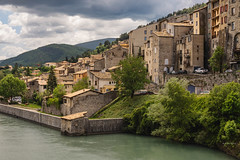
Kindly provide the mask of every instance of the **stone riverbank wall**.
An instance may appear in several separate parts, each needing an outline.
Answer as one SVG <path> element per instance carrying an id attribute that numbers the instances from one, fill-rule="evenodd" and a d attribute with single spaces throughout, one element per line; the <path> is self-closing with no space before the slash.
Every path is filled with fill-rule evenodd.
<path id="1" fill-rule="evenodd" d="M 42 113 L 32 110 L 25 109 L 11 106 L 9 105 L 0 104 L 0 113 L 2 113 L 10 115 L 15 117 L 20 118 L 34 122 L 45 126 L 59 130 L 61 129 L 61 118 L 56 116 L 46 114 Z"/>
<path id="2" fill-rule="evenodd" d="M 119 118 L 111 119 L 89 119 L 86 117 L 87 112 L 81 112 L 79 113 L 78 113 L 62 117 L 61 129 L 61 133 L 65 135 L 75 136 L 80 135 L 86 135 L 99 134 L 103 134 L 118 133 L 123 132 L 123 119 Z"/>
<path id="3" fill-rule="evenodd" d="M 8 105 L 2 104 L 0 104 L 0 113 L 8 114 L 9 115 L 18 118 L 24 119 L 41 125 L 59 130 L 61 130 L 62 134 L 67 135 L 73 136 L 82 135 L 105 134 L 115 133 L 119 133 L 123 131 L 123 119 L 89 119 L 84 116 L 88 113 L 87 112 L 83 112 L 70 115 L 63 117 L 59 117 L 47 114 L 41 113 L 37 111 L 25 109 Z"/>

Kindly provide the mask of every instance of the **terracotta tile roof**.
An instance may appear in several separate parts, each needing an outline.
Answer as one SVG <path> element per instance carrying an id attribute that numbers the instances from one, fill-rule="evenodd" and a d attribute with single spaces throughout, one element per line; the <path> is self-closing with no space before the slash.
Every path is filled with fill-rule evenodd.
<path id="1" fill-rule="evenodd" d="M 165 31 L 161 32 L 154 32 L 152 33 L 159 37 L 174 37 L 172 35 Z"/>
<path id="2" fill-rule="evenodd" d="M 85 114 L 86 116 L 87 112 L 80 112 L 78 113 L 77 113 L 69 115 L 62 117 L 62 119 L 68 120 L 72 120 L 85 117 Z"/>
<path id="3" fill-rule="evenodd" d="M 92 71 L 89 73 L 91 73 L 96 77 L 100 79 L 112 79 L 111 74 L 110 72 L 96 72 Z"/>
<path id="4" fill-rule="evenodd" d="M 88 89 L 82 89 L 84 90 L 80 90 L 66 95 L 64 95 L 64 97 L 71 98 L 81 94 L 85 93 L 92 90 Z"/>
<path id="5" fill-rule="evenodd" d="M 87 70 L 82 70 L 80 71 L 79 71 L 75 73 L 74 72 L 74 76 L 76 74 L 82 74 L 87 72 Z"/>
<path id="6" fill-rule="evenodd" d="M 117 69 L 121 67 L 122 66 L 114 66 L 107 69 L 107 70 L 111 71 Z"/>
<path id="7" fill-rule="evenodd" d="M 193 25 L 188 23 L 168 23 L 168 24 L 176 26 L 182 26 L 193 27 Z"/>

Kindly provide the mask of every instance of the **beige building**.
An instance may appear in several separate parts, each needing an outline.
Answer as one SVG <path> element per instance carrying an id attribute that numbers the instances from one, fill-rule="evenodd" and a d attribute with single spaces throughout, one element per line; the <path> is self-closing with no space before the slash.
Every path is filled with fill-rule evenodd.
<path id="1" fill-rule="evenodd" d="M 78 72 L 77 72 L 73 74 L 74 82 L 78 82 L 80 80 L 85 77 L 87 77 L 87 70 L 83 70 Z"/>
<path id="2" fill-rule="evenodd" d="M 89 85 L 93 87 L 94 87 L 95 91 L 101 92 L 104 93 L 105 91 L 109 91 L 114 90 L 116 82 L 112 80 L 111 73 L 109 72 L 102 72 L 88 71 Z M 106 90 L 109 89 L 110 89 L 109 85 L 110 86 L 111 86 L 111 90 Z"/>
<path id="3" fill-rule="evenodd" d="M 159 24 L 157 21 L 156 23 L 150 24 L 151 25 L 142 26 L 136 29 L 129 32 L 129 54 L 137 56 L 137 55 L 141 55 L 141 57 L 144 53 L 143 49 L 144 47 L 144 43 L 147 42 L 147 41 L 154 31 L 159 31 Z"/>

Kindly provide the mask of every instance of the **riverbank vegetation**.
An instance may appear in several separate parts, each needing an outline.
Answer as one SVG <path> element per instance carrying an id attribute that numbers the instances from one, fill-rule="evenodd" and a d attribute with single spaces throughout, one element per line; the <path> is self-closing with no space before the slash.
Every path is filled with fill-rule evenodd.
<path id="1" fill-rule="evenodd" d="M 161 88 L 159 95 L 145 96 L 139 97 L 137 96 L 132 99 L 124 97 L 110 106 L 101 113 L 98 113 L 99 116 L 104 118 L 115 117 L 124 117 L 126 131 L 137 134 L 158 136 L 172 140 L 188 143 L 195 143 L 212 147 L 220 148 L 222 150 L 236 157 L 240 158 L 240 84 L 233 82 L 214 87 L 211 91 L 209 95 L 199 96 L 190 93 L 186 89 L 188 82 L 184 80 L 180 80 L 174 77 L 167 82 L 162 90 Z M 138 101 L 140 103 L 135 103 L 134 101 Z M 152 100 L 148 98 L 152 96 Z"/>

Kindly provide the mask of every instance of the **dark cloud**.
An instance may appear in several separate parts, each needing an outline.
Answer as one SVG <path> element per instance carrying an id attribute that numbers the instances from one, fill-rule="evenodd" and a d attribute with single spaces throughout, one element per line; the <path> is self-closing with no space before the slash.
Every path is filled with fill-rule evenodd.
<path id="1" fill-rule="evenodd" d="M 1 0 L 0 5 L 11 5 L 16 6 L 16 9 L 25 11 L 43 16 L 47 16 L 51 14 L 56 14 L 61 13 L 69 15 L 80 15 L 86 17 L 102 19 L 115 19 L 124 18 L 128 17 L 134 19 L 147 19 L 149 20 L 166 15 L 170 11 L 177 10 L 187 6 L 184 4 L 191 5 L 195 3 L 200 3 L 207 0 L 170 0 L 166 1 L 158 0 L 102 0 Z M 179 5 L 174 5 L 177 3 Z M 20 6 L 20 8 L 17 7 Z"/>

